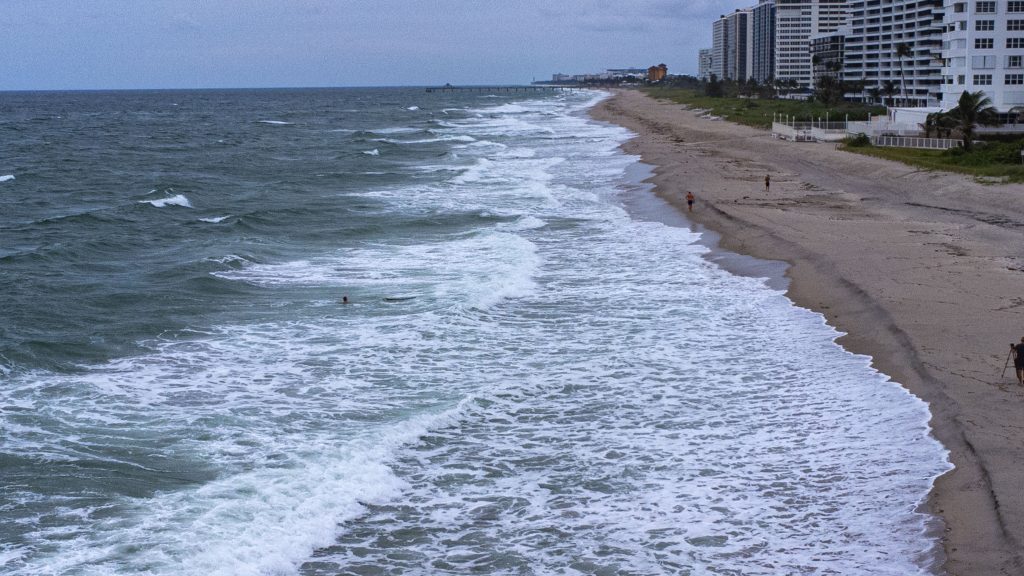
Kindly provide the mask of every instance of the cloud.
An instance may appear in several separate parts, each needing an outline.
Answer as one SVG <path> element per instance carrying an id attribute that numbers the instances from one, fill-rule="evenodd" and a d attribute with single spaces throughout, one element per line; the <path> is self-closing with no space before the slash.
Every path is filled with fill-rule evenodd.
<path id="1" fill-rule="evenodd" d="M 63 0 L 0 0 L 0 23 L 4 23 L 6 58 L 25 64 L 0 78 L 0 88 L 56 88 L 335 85 L 370 85 L 438 82 L 524 82 L 559 72 L 590 72 L 615 67 L 665 62 L 674 72 L 695 69 L 697 49 L 710 43 L 711 21 L 735 8 L 752 5 L 756 0 L 464 0 L 207 0 L 91 0 L 82 3 Z"/>

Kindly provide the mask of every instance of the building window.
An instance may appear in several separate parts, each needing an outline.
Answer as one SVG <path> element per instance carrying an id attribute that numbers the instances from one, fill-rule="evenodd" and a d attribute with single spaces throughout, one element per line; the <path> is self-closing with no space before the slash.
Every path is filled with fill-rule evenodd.
<path id="1" fill-rule="evenodd" d="M 1015 31 L 1024 30 L 1024 20 L 1007 20 L 1007 31 Z"/>
<path id="2" fill-rule="evenodd" d="M 976 20 L 975 23 L 975 31 L 994 31 L 994 20 Z"/>
<path id="3" fill-rule="evenodd" d="M 1020 13 L 1024 12 L 1024 1 L 1014 1 L 1012 0 L 1008 2 L 1008 7 L 1007 11 L 1011 13 Z"/>
<path id="4" fill-rule="evenodd" d="M 1024 56 L 1016 55 L 1011 55 L 1006 57 L 1006 68 L 1020 68 L 1024 67 Z"/>
<path id="5" fill-rule="evenodd" d="M 975 13 L 996 13 L 996 1 L 977 1 Z"/>
<path id="6" fill-rule="evenodd" d="M 1024 74 L 1006 74 L 1004 78 L 1004 85 L 1024 85 Z"/>
<path id="7" fill-rule="evenodd" d="M 992 38 L 976 38 L 974 44 L 974 49 L 992 49 L 994 46 L 994 42 Z"/>
<path id="8" fill-rule="evenodd" d="M 996 66 L 996 57 L 993 55 L 989 55 L 985 56 L 972 56 L 972 68 L 977 69 L 994 69 Z"/>
<path id="9" fill-rule="evenodd" d="M 957 84 L 959 85 L 963 85 L 965 82 L 965 75 L 958 75 L 957 78 Z"/>
<path id="10" fill-rule="evenodd" d="M 1017 49 L 1024 48 L 1024 37 L 1017 37 L 1013 38 L 1006 38 L 1006 47 L 1008 48 Z"/>
<path id="11" fill-rule="evenodd" d="M 973 77 L 973 85 L 992 85 L 992 74 L 974 74 Z"/>

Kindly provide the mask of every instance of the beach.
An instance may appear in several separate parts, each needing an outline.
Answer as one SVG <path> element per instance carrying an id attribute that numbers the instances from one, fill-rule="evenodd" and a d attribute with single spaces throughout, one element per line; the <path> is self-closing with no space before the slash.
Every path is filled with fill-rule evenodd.
<path id="1" fill-rule="evenodd" d="M 703 117 L 702 113 L 634 91 L 619 91 L 590 111 L 593 118 L 625 126 L 638 135 L 625 148 L 653 167 L 654 192 L 684 212 L 687 191 L 697 196 L 691 222 L 720 233 L 720 248 L 761 258 L 788 262 L 789 296 L 796 304 L 819 312 L 844 335 L 838 342 L 850 351 L 871 356 L 874 366 L 930 405 L 933 434 L 947 449 L 955 468 L 937 480 L 926 506 L 945 521 L 946 572 L 957 575 L 1024 574 L 1024 389 L 1016 383 L 1012 363 L 1002 376 L 1010 344 L 1024 336 L 1024 242 L 1024 185 L 984 184 L 962 175 L 934 172 L 838 150 L 835 144 L 789 142 L 772 138 L 770 132 Z"/>

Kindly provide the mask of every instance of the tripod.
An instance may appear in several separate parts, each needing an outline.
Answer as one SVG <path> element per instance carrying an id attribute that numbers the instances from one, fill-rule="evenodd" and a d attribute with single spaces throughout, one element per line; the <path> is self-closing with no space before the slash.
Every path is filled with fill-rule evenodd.
<path id="1" fill-rule="evenodd" d="M 1004 368 L 1002 373 L 1001 378 L 1005 378 L 1005 372 L 1009 364 L 1011 357 L 1013 356 L 1014 350 L 1013 346 L 1011 344 L 1011 349 L 1004 364 Z"/>

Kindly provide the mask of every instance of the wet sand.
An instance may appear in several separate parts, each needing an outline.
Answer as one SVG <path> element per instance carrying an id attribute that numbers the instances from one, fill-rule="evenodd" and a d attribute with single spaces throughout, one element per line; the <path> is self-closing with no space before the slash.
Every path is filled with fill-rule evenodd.
<path id="1" fill-rule="evenodd" d="M 681 211 L 686 211 L 685 194 L 691 190 L 697 198 L 690 220 L 720 234 L 719 243 L 726 250 L 765 259 L 787 261 L 788 294 L 796 303 L 824 314 L 830 324 L 846 334 L 838 342 L 852 352 L 872 356 L 875 367 L 930 404 L 934 436 L 947 447 L 955 468 L 937 481 L 926 505 L 945 521 L 946 572 L 962 576 L 1024 575 L 1024 388 L 1017 384 L 1012 364 L 1001 377 L 1010 345 L 1024 336 L 1024 185 L 981 184 L 966 176 L 928 171 L 837 150 L 835 145 L 778 141 L 766 131 L 708 119 L 677 104 L 657 101 L 636 91 L 621 91 L 591 110 L 592 117 L 625 126 L 639 135 L 624 147 L 655 168 L 650 179 L 656 194 Z M 771 174 L 771 189 L 765 191 L 764 175 Z"/>

